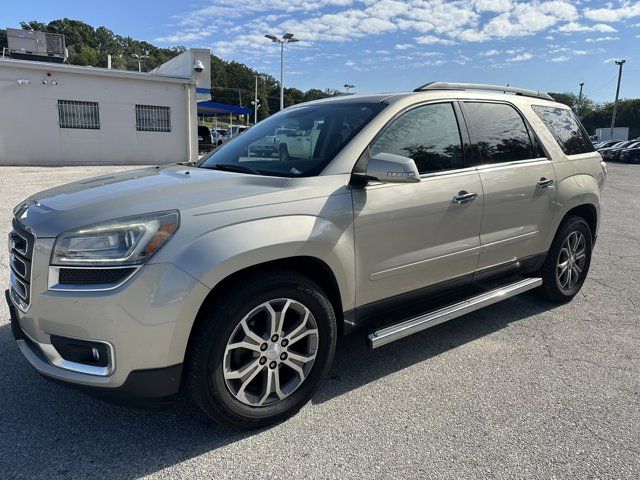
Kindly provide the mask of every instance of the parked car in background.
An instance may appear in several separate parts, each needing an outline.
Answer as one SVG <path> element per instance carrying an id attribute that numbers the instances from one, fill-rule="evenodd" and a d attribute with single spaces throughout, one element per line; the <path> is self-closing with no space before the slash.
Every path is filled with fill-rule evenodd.
<path id="1" fill-rule="evenodd" d="M 620 155 L 621 151 L 627 148 L 634 146 L 639 142 L 629 141 L 623 141 L 625 142 L 620 142 L 610 147 L 598 150 L 598 151 L 602 156 L 605 161 L 617 161 L 620 159 Z"/>
<path id="2" fill-rule="evenodd" d="M 594 145 L 594 148 L 599 151 L 601 149 L 610 147 L 617 144 L 622 142 L 615 140 L 617 141 L 606 141 L 598 142 L 598 143 Z"/>
<path id="3" fill-rule="evenodd" d="M 640 143 L 636 143 L 635 146 L 631 146 L 628 148 L 621 151 L 620 156 L 620 161 L 625 163 L 638 164 L 640 163 Z"/>
<path id="4" fill-rule="evenodd" d="M 366 335 L 370 348 L 377 348 L 470 312 L 534 289 L 550 302 L 567 303 L 576 297 L 586 279 L 601 218 L 601 197 L 607 169 L 572 110 L 544 93 L 511 87 L 435 82 L 404 93 L 336 97 L 292 106 L 268 118 L 193 164 L 164 165 L 85 180 L 34 194 L 14 208 L 9 240 L 10 288 L 6 293 L 13 335 L 28 362 L 43 375 L 105 397 L 161 403 L 175 399 L 182 385 L 210 419 L 240 428 L 264 427 L 292 416 L 310 400 L 330 371 L 338 337 L 350 331 Z M 274 136 L 283 124 L 301 134 L 283 137 L 306 144 L 298 156 L 249 156 L 253 144 Z M 516 301 L 509 308 L 523 310 Z M 467 390 L 473 404 L 473 388 Z"/>
<path id="5" fill-rule="evenodd" d="M 212 137 L 213 145 L 216 146 L 220 146 L 223 142 L 224 135 L 225 133 L 225 129 L 221 128 L 215 129 L 216 128 L 212 129 Z"/>
<path id="6" fill-rule="evenodd" d="M 226 130 L 222 138 L 221 145 L 240 135 L 250 128 L 248 126 L 234 125 Z"/>
<path id="7" fill-rule="evenodd" d="M 213 143 L 211 131 L 207 126 L 202 125 L 198 125 L 197 129 L 198 137 L 198 149 L 199 153 L 207 153 L 211 151 L 213 147 Z"/>

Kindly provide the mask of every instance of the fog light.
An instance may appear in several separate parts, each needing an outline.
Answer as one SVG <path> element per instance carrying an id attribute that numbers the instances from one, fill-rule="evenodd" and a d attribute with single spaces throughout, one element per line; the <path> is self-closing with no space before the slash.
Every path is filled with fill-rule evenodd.
<path id="1" fill-rule="evenodd" d="M 102 367 L 107 367 L 109 363 L 109 359 L 108 348 L 106 344 L 98 342 L 87 341 L 52 335 L 50 338 L 52 344 L 60 356 L 67 361 L 86 365 Z"/>

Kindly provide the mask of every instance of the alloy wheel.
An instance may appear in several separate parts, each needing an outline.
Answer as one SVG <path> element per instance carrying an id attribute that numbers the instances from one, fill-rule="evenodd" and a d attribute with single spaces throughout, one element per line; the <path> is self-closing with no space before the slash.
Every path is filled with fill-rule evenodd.
<path id="1" fill-rule="evenodd" d="M 556 277 L 561 290 L 568 291 L 574 288 L 579 282 L 585 267 L 587 259 L 587 244 L 584 234 L 578 231 L 573 231 L 568 235 L 563 244 L 559 254 L 556 269 Z"/>
<path id="2" fill-rule="evenodd" d="M 268 300 L 256 307 L 243 317 L 229 338 L 224 352 L 223 375 L 227 387 L 234 397 L 241 402 L 252 407 L 261 407 L 271 405 L 287 398 L 304 382 L 311 370 L 318 351 L 319 334 L 316 321 L 309 309 L 300 302 L 286 298 Z"/>

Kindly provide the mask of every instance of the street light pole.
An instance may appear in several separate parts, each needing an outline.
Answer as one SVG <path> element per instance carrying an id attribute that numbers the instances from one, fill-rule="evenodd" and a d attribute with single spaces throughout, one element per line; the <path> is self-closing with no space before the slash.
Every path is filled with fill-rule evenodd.
<path id="1" fill-rule="evenodd" d="M 578 118 L 580 118 L 581 107 L 582 103 L 582 94 L 584 83 L 585 82 L 583 82 L 579 84 L 580 87 L 576 115 L 577 113 Z"/>
<path id="2" fill-rule="evenodd" d="M 280 73 L 280 110 L 284 110 L 284 42 L 280 43 L 281 48 L 281 52 Z"/>
<path id="3" fill-rule="evenodd" d="M 294 43 L 300 41 L 296 38 L 294 38 L 294 34 L 290 33 L 285 33 L 280 39 L 274 35 L 269 34 L 264 36 L 272 41 L 272 42 L 280 44 L 281 53 L 280 76 L 280 110 L 284 110 L 284 45 L 287 43 Z"/>
<path id="4" fill-rule="evenodd" d="M 348 94 L 350 89 L 353 88 L 355 88 L 355 85 L 346 83 L 347 84 L 344 84 L 345 89 L 347 94 Z"/>
<path id="5" fill-rule="evenodd" d="M 622 66 L 627 61 L 623 59 L 619 61 L 615 61 L 615 63 L 619 68 L 617 86 L 616 92 L 613 109 L 612 119 L 610 133 L 610 139 L 613 139 L 614 130 L 617 110 L 617 105 L 619 97 L 620 86 L 621 82 Z"/>
<path id="6" fill-rule="evenodd" d="M 131 54 L 131 57 L 137 60 L 138 64 L 138 71 L 141 72 L 141 64 L 144 59 L 149 58 L 148 55 L 145 55 Z"/>
<path id="7" fill-rule="evenodd" d="M 254 126 L 258 122 L 257 118 L 258 112 L 258 108 L 260 107 L 260 103 L 258 99 L 258 75 L 256 75 L 255 78 L 255 97 L 254 101 L 251 102 L 254 107 Z"/>

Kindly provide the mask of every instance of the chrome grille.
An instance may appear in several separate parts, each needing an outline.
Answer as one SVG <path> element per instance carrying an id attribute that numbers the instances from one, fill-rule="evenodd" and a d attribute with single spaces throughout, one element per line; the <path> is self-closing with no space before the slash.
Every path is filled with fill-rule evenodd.
<path id="1" fill-rule="evenodd" d="M 11 296 L 14 301 L 19 308 L 24 311 L 28 309 L 30 301 L 31 281 L 31 266 L 35 237 L 23 227 L 14 219 L 13 222 L 13 230 L 9 233 L 10 274 Z"/>

